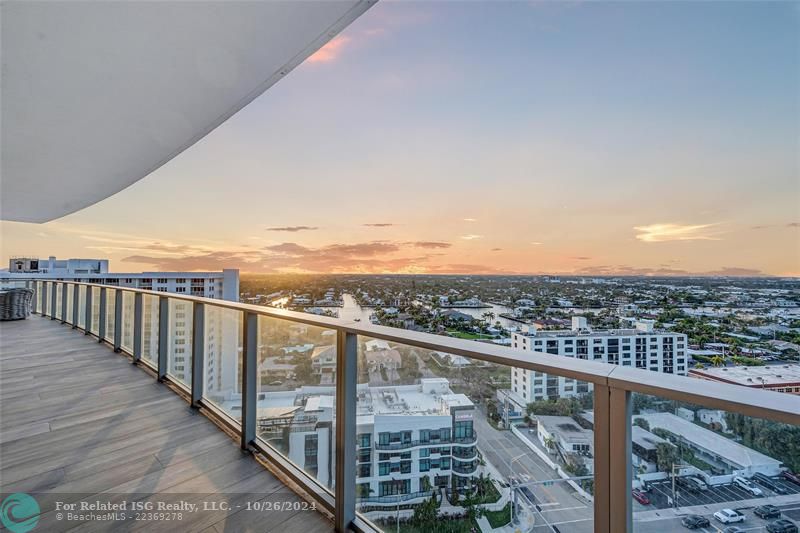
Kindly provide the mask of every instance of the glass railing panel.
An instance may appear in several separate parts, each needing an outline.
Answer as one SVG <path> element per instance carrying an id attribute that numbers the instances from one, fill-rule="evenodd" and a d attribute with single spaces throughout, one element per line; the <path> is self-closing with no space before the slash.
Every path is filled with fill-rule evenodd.
<path id="1" fill-rule="evenodd" d="M 41 298 L 42 282 L 40 281 L 33 282 L 33 287 L 35 291 L 33 301 L 32 303 L 33 307 L 37 312 L 42 313 Z"/>
<path id="2" fill-rule="evenodd" d="M 84 285 L 79 285 L 79 301 L 78 312 L 77 325 L 81 328 L 85 328 L 86 324 L 86 293 L 87 287 Z"/>
<path id="3" fill-rule="evenodd" d="M 74 284 L 67 284 L 66 292 L 67 304 L 67 312 L 66 319 L 68 323 L 73 324 L 75 323 L 75 319 L 73 310 L 74 302 Z"/>
<path id="4" fill-rule="evenodd" d="M 259 438 L 279 450 L 283 455 L 332 491 L 335 475 L 335 421 L 334 417 L 336 368 L 337 358 L 336 334 L 334 330 L 260 316 L 258 341 L 258 387 L 257 434 Z"/>
<path id="5" fill-rule="evenodd" d="M 135 294 L 128 291 L 122 291 L 122 324 L 119 326 L 122 327 L 121 342 L 121 349 L 128 353 L 132 354 L 134 346 L 134 322 L 135 300 Z"/>
<path id="6" fill-rule="evenodd" d="M 236 420 L 240 420 L 241 414 L 242 328 L 243 330 L 242 312 L 206 304 L 205 311 L 204 336 L 205 340 L 204 363 L 203 398 L 229 415 Z"/>
<path id="7" fill-rule="evenodd" d="M 110 343 L 114 343 L 115 330 L 117 326 L 115 313 L 116 299 L 116 289 L 109 287 L 106 290 L 106 299 L 105 318 L 106 322 L 104 339 Z M 99 300 L 99 293 L 97 296 Z"/>
<path id="8" fill-rule="evenodd" d="M 56 296 L 56 306 L 54 310 L 54 314 L 57 319 L 62 319 L 63 315 L 62 310 L 62 299 L 64 295 L 65 284 L 61 283 L 55 284 Z"/>
<path id="9" fill-rule="evenodd" d="M 158 362 L 159 321 L 159 296 L 144 294 L 142 297 L 142 345 L 141 359 L 152 366 L 157 368 Z"/>
<path id="10" fill-rule="evenodd" d="M 717 531 L 736 525 L 747 531 L 789 531 L 775 526 L 776 520 L 788 520 L 797 525 L 800 520 L 800 427 L 648 395 L 632 394 L 633 411 L 631 432 L 633 476 L 632 485 L 633 526 L 635 531 L 676 531 L 684 527 Z"/>
<path id="11" fill-rule="evenodd" d="M 99 328 L 101 307 L 100 296 L 101 291 L 99 287 L 91 287 L 88 289 L 92 291 L 92 314 L 91 321 L 89 325 L 89 331 L 95 335 L 99 335 Z"/>
<path id="12" fill-rule="evenodd" d="M 431 531 L 475 531 L 506 527 L 508 531 L 593 531 L 593 436 L 590 426 L 593 395 L 591 386 L 585 382 L 544 375 L 449 354 L 360 336 L 358 344 L 357 446 L 356 479 L 357 511 L 385 531 Z"/>
<path id="13" fill-rule="evenodd" d="M 168 353 L 167 351 L 168 362 L 167 371 L 170 378 L 190 387 L 192 377 L 192 358 L 193 312 L 193 303 L 170 298 L 169 306 Z"/>

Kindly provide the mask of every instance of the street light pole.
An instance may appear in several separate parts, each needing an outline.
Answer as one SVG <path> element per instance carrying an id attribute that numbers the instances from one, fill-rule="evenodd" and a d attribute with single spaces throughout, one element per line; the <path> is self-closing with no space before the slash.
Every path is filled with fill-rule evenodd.
<path id="1" fill-rule="evenodd" d="M 513 463 L 528 454 L 524 453 L 513 458 L 507 463 L 508 469 L 508 473 L 509 483 L 511 487 L 510 496 L 511 496 L 510 509 L 510 514 L 511 522 L 513 525 L 514 517 L 514 508 L 515 500 L 516 486 L 511 483 L 512 467 Z"/>

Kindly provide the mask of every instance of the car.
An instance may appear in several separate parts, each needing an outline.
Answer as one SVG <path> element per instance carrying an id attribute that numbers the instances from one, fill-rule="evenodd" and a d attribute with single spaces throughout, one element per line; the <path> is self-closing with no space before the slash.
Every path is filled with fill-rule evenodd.
<path id="1" fill-rule="evenodd" d="M 520 490 L 528 500 L 531 504 L 536 504 L 537 500 L 535 496 L 530 489 L 526 486 L 521 486 Z"/>
<path id="2" fill-rule="evenodd" d="M 781 517 L 781 513 L 780 509 L 773 505 L 762 505 L 764 506 L 759 506 L 754 509 L 754 514 L 759 517 L 766 520 Z"/>
<path id="3" fill-rule="evenodd" d="M 793 483 L 800 485 L 800 474 L 797 474 L 793 472 L 787 470 L 787 471 L 782 472 L 782 476 L 787 480 Z"/>
<path id="4" fill-rule="evenodd" d="M 688 529 L 694 529 L 707 527 L 710 525 L 710 521 L 705 517 L 698 515 L 688 515 L 683 517 L 681 521 L 682 525 Z"/>
<path id="5" fill-rule="evenodd" d="M 734 523 L 741 522 L 745 520 L 745 515 L 737 511 L 727 508 L 721 510 L 714 513 L 713 515 L 715 519 L 722 523 Z"/>
<path id="6" fill-rule="evenodd" d="M 774 521 L 767 524 L 766 529 L 769 533 L 798 533 L 798 528 L 792 521 L 784 519 L 780 519 Z"/>
<path id="7" fill-rule="evenodd" d="M 651 503 L 649 498 L 642 491 L 634 489 L 632 492 L 632 497 L 638 502 L 643 505 L 648 505 Z"/>
<path id="8" fill-rule="evenodd" d="M 729 526 L 722 530 L 723 533 L 744 533 L 746 530 L 737 526 Z"/>
<path id="9" fill-rule="evenodd" d="M 757 487 L 747 479 L 741 476 L 736 476 L 733 480 L 734 484 L 735 484 L 744 490 L 755 496 L 763 496 L 763 491 Z"/>
<path id="10" fill-rule="evenodd" d="M 781 486 L 769 477 L 761 473 L 755 473 L 751 479 L 755 481 L 759 484 L 776 493 L 777 494 L 785 494 L 788 492 L 785 488 Z"/>

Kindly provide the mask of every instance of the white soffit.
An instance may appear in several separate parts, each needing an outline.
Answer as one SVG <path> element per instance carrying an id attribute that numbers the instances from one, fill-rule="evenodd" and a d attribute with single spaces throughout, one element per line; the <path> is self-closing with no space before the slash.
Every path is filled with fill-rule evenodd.
<path id="1" fill-rule="evenodd" d="M 149 174 L 214 129 L 288 73 L 369 8 L 376 0 L 286 1 L 167 1 L 3 1 L 0 7 L 1 24 L 0 51 L 2 57 L 0 219 L 44 223 L 105 199 Z"/>

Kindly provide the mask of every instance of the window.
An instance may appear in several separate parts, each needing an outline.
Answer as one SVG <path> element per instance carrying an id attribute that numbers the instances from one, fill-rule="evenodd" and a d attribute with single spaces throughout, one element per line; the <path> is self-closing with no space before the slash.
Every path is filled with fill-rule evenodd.
<path id="1" fill-rule="evenodd" d="M 370 447 L 371 443 L 371 434 L 368 433 L 358 434 L 359 447 L 362 448 L 366 448 Z"/>

